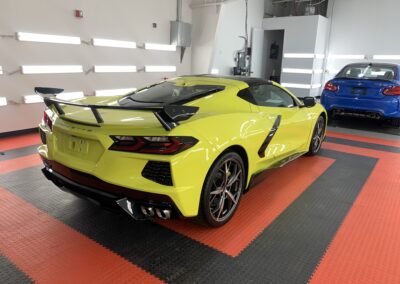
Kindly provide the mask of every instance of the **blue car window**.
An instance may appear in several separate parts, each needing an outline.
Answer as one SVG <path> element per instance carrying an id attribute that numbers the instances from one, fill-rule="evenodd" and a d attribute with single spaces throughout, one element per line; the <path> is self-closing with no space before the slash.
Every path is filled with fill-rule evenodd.
<path id="1" fill-rule="evenodd" d="M 368 64 L 362 63 L 364 64 L 352 64 L 344 67 L 336 77 L 354 79 L 367 79 L 388 80 L 395 80 L 397 75 L 397 71 L 396 66 L 388 64 Z"/>

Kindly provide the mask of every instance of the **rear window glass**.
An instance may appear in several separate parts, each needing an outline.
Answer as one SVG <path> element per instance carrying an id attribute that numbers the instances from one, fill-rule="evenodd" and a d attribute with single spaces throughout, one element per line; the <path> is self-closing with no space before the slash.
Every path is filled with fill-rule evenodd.
<path id="1" fill-rule="evenodd" d="M 140 103 L 155 103 L 162 104 L 185 103 L 199 98 L 216 92 L 224 90 L 224 86 L 212 85 L 193 85 L 187 86 L 183 84 L 176 85 L 175 83 L 171 82 L 163 82 L 161 83 L 144 88 L 125 97 L 119 102 L 126 101 L 130 101 Z"/>
<path id="2" fill-rule="evenodd" d="M 341 69 L 340 73 L 336 76 L 341 78 L 362 79 L 372 79 L 389 80 L 393 80 L 397 77 L 396 67 L 388 65 L 365 65 L 359 65 L 352 65 L 346 66 L 342 71 Z"/>

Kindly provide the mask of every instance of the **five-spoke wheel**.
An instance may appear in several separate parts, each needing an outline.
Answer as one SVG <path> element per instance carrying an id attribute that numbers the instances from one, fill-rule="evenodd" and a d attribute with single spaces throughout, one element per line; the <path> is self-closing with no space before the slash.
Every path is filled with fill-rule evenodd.
<path id="1" fill-rule="evenodd" d="M 200 208 L 200 214 L 203 220 L 210 225 L 216 227 L 221 226 L 227 222 L 232 217 L 238 206 L 245 183 L 246 172 L 242 158 L 237 153 L 229 152 L 222 155 L 214 164 L 210 170 L 203 188 L 202 197 Z"/>
<path id="2" fill-rule="evenodd" d="M 314 155 L 318 153 L 321 147 L 324 138 L 326 125 L 325 120 L 323 116 L 320 116 L 318 119 L 313 131 L 313 133 L 309 149 L 308 155 Z"/>

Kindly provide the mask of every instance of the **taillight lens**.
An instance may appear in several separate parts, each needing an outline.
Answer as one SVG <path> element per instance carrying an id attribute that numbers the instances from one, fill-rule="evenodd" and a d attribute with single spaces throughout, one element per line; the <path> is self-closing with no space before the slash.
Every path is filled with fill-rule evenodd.
<path id="1" fill-rule="evenodd" d="M 53 123 L 52 121 L 46 112 L 44 112 L 43 119 L 43 121 L 47 128 L 52 131 L 53 127 Z"/>
<path id="2" fill-rule="evenodd" d="M 400 95 L 400 86 L 396 86 L 392 87 L 384 89 L 383 94 L 389 96 L 396 96 Z"/>
<path id="3" fill-rule="evenodd" d="M 339 89 L 340 88 L 336 85 L 330 82 L 326 83 L 326 84 L 324 88 L 324 90 L 335 92 L 337 92 Z"/>
<path id="4" fill-rule="evenodd" d="M 192 137 L 152 136 L 110 136 L 114 141 L 113 145 L 108 150 L 140 153 L 172 155 L 183 151 L 195 145 L 199 141 Z"/>

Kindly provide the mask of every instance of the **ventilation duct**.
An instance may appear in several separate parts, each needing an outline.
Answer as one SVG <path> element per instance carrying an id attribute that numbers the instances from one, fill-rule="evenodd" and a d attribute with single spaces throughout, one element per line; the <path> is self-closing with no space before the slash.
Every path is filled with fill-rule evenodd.
<path id="1" fill-rule="evenodd" d="M 180 61 L 182 62 L 186 48 L 191 46 L 191 32 L 192 28 L 191 24 L 186 23 L 182 21 L 182 0 L 177 0 L 177 16 L 176 21 L 171 21 L 171 25 L 170 38 L 171 45 L 176 45 L 179 49 L 180 47 Z"/>

